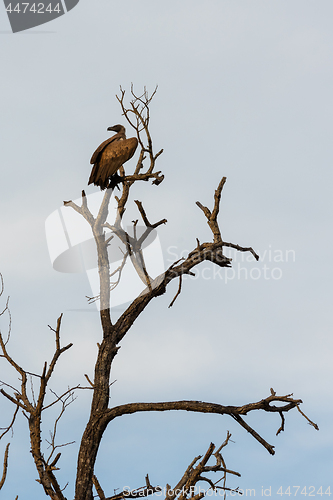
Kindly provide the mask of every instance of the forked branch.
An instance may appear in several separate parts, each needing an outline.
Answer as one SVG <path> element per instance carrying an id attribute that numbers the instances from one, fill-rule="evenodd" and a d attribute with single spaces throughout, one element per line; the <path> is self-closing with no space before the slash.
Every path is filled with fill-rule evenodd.
<path id="1" fill-rule="evenodd" d="M 114 407 L 106 411 L 104 417 L 106 425 L 115 418 L 126 414 L 130 414 L 139 412 L 181 410 L 204 413 L 213 413 L 223 415 L 229 415 L 235 420 L 257 440 L 261 445 L 265 447 L 270 454 L 275 455 L 274 447 L 262 438 L 250 425 L 246 423 L 242 417 L 252 411 L 257 410 L 282 414 L 287 412 L 301 404 L 302 400 L 291 397 L 293 395 L 280 396 L 272 395 L 257 402 L 248 404 L 241 406 L 224 406 L 219 404 L 199 401 L 179 401 L 163 402 L 141 403 L 132 403 Z M 284 403 L 278 406 L 272 403 Z M 309 420 L 302 412 L 303 416 L 309 421 Z M 316 428 L 316 424 L 311 424 Z"/>
<path id="2" fill-rule="evenodd" d="M 56 458 L 51 464 L 45 461 L 41 448 L 41 415 L 43 411 L 61 400 L 64 395 L 58 397 L 48 405 L 45 405 L 46 390 L 60 355 L 70 348 L 72 344 L 62 347 L 60 343 L 60 332 L 62 315 L 58 318 L 56 328 L 49 327 L 55 334 L 55 350 L 51 361 L 48 367 L 45 361 L 41 375 L 31 374 L 16 363 L 12 357 L 8 352 L 1 333 L 0 334 L 0 343 L 2 350 L 2 355 L 7 361 L 19 374 L 21 382 L 20 390 L 5 384 L 12 389 L 13 395 L 1 389 L 1 393 L 16 406 L 12 421 L 1 437 L 12 427 L 16 418 L 19 408 L 21 408 L 28 420 L 30 432 L 31 451 L 39 476 L 38 480 L 42 485 L 46 494 L 53 500 L 65 500 L 60 487 L 54 474 L 55 464 L 61 455 L 59 453 Z M 55 444 L 54 437 L 59 420 L 63 413 L 64 408 L 68 405 L 69 394 L 63 402 L 63 409 L 56 420 L 51 441 L 51 454 L 49 460 L 57 447 Z M 35 390 L 31 381 L 31 395 L 29 398 L 27 386 L 28 374 L 32 381 L 32 375 L 37 377 L 40 382 L 38 395 L 35 399 Z M 8 451 L 7 446 L 5 454 L 3 479 L 7 469 Z M 69 392 L 72 396 L 72 389 L 68 389 L 65 394 Z"/>
<path id="3" fill-rule="evenodd" d="M 239 488 L 227 488 L 225 484 L 228 473 L 229 474 L 240 477 L 240 473 L 227 468 L 221 453 L 222 448 L 226 446 L 229 442 L 231 435 L 228 431 L 226 439 L 214 454 L 215 446 L 212 442 L 204 456 L 200 456 L 195 457 L 185 471 L 182 477 L 172 489 L 168 483 L 164 489 L 165 500 L 173 500 L 176 498 L 183 500 L 189 498 L 198 500 L 206 495 L 209 489 L 215 491 L 219 489 L 237 492 Z M 96 477 L 94 475 L 94 484 L 98 493 L 99 498 L 103 500 L 121 500 L 144 497 L 151 495 L 157 492 L 163 492 L 162 488 L 158 486 L 153 487 L 150 482 L 148 474 L 146 477 L 146 486 L 132 490 L 124 490 L 120 493 L 107 498 L 106 497 Z M 223 472 L 222 477 L 214 482 L 209 478 L 202 475 L 212 472 Z M 198 482 L 206 482 L 209 486 L 208 490 L 196 487 Z M 213 455 L 215 458 L 215 465 L 207 465 Z M 223 480 L 223 486 L 216 485 Z M 200 492 L 195 494 L 196 490 Z"/>
<path id="4" fill-rule="evenodd" d="M 202 488 L 197 488 L 197 483 L 202 482 L 206 482 L 210 485 L 208 489 L 217 490 L 216 484 L 222 480 L 226 481 L 227 474 L 234 475 L 240 477 L 240 473 L 226 468 L 224 460 L 220 452 L 222 448 L 228 444 L 231 434 L 228 432 L 226 441 L 221 445 L 214 454 L 215 446 L 212 442 L 208 448 L 204 456 L 199 456 L 194 459 L 186 470 L 183 476 L 174 488 L 171 489 L 169 485 L 167 485 L 165 500 L 173 500 L 178 497 L 179 500 L 183 500 L 189 498 L 198 500 L 206 495 L 207 491 Z M 215 483 L 209 478 L 203 475 L 211 472 L 223 472 L 223 476 Z M 215 465 L 206 465 L 212 456 L 215 456 L 216 461 Z M 224 484 L 220 489 L 227 489 Z M 200 461 L 196 466 L 195 464 L 200 460 Z"/>

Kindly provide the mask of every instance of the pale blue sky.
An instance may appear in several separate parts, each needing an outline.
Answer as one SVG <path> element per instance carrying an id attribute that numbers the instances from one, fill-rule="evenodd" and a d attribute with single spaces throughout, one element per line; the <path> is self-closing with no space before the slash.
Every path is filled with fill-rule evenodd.
<path id="1" fill-rule="evenodd" d="M 88 307 L 84 298 L 91 293 L 86 275 L 56 273 L 52 268 L 46 246 L 44 225 L 46 218 L 66 200 L 79 198 L 82 188 L 92 194 L 96 188 L 87 187 L 91 155 L 100 142 L 108 137 L 107 127 L 123 120 L 114 94 L 133 83 L 136 89 L 160 87 L 151 107 L 151 127 L 156 149 L 165 148 L 158 165 L 166 177 L 160 187 L 143 185 L 136 189 L 134 198 L 142 199 L 151 219 L 167 218 L 169 223 L 158 231 L 166 257 L 190 249 L 211 236 L 205 220 L 195 202 L 211 205 L 215 188 L 223 175 L 227 176 L 221 207 L 220 223 L 224 239 L 244 246 L 251 245 L 264 257 L 259 264 L 235 259 L 236 278 L 226 283 L 224 272 L 214 278 L 209 264 L 199 269 L 199 279 L 185 281 L 182 294 L 172 309 L 167 308 L 178 286 L 174 283 L 166 295 L 155 300 L 125 339 L 114 366 L 113 404 L 135 401 L 186 399 L 210 400 L 224 404 L 242 404 L 266 397 L 271 386 L 280 394 L 292 393 L 304 401 L 303 410 L 320 426 L 320 433 L 309 427 L 297 412 L 289 413 L 284 434 L 274 437 L 280 421 L 272 415 L 252 415 L 248 420 L 277 450 L 273 458 L 228 417 L 182 414 L 133 415 L 113 423 L 106 433 L 96 471 L 108 496 L 116 488 L 141 486 L 148 471 L 153 484 L 175 483 L 194 456 L 205 452 L 211 440 L 218 445 L 230 429 L 235 441 L 224 454 L 229 467 L 240 471 L 243 477 L 229 485 L 257 489 L 272 486 L 272 498 L 279 486 L 332 486 L 331 481 L 333 436 L 331 418 L 332 338 L 331 334 L 332 156 L 333 5 L 329 0 L 231 1 L 142 1 L 82 0 L 70 13 L 35 30 L 12 35 L 4 8 L 0 8 L 1 77 L 1 228 L 0 265 L 11 300 L 13 327 L 10 349 L 29 371 L 41 371 L 44 361 L 52 356 L 53 338 L 47 327 L 64 311 L 63 343 L 74 342 L 74 347 L 61 359 L 52 388 L 60 390 L 68 384 L 85 383 L 84 373 L 92 374 L 92 358 L 101 335 L 97 313 L 71 311 Z M 38 500 L 46 496 L 38 484 L 26 438 L 27 424 L 22 415 L 17 423 L 11 447 L 9 475 L 2 493 L 5 499 Z M 59 433 L 60 441 L 79 440 L 85 422 L 90 394 L 79 393 L 77 400 L 68 410 Z M 65 449 L 60 463 L 62 485 L 69 481 L 67 497 L 72 498 L 77 445 Z M 260 279 L 237 278 L 239 266 L 257 270 Z M 282 271 L 281 279 L 274 279 L 270 273 L 275 266 Z M 128 209 L 128 220 L 138 217 L 135 206 Z M 10 377 L 1 361 L 1 378 Z M 45 416 L 45 437 L 51 426 Z M 263 266 L 270 268 L 265 280 Z"/>

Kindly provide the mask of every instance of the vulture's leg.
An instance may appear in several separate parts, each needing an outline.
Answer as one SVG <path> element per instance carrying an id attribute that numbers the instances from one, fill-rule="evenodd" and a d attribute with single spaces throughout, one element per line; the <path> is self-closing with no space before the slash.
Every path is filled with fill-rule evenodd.
<path id="1" fill-rule="evenodd" d="M 118 190 L 120 189 L 118 185 L 122 180 L 122 176 L 121 178 L 117 172 L 111 176 L 110 181 L 108 186 L 109 190 L 110 188 L 112 189 L 117 186 Z"/>

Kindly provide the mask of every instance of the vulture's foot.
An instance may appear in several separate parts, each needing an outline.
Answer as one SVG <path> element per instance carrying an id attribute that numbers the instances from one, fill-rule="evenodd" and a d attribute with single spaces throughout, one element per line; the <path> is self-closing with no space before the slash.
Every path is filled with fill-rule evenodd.
<path id="1" fill-rule="evenodd" d="M 110 181 L 108 187 L 110 189 L 114 189 L 112 188 L 117 187 L 119 189 L 120 189 L 118 185 L 122 180 L 122 176 L 121 178 L 118 173 L 116 173 L 111 176 Z"/>

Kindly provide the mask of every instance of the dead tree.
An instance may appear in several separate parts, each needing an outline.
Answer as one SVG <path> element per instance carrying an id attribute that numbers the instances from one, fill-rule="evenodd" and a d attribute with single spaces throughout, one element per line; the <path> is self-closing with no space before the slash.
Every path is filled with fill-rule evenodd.
<path id="1" fill-rule="evenodd" d="M 114 500 L 147 496 L 161 490 L 159 486 L 152 486 L 147 474 L 145 485 L 137 490 L 125 491 L 113 496 L 107 496 L 95 475 L 94 466 L 104 431 L 113 420 L 123 415 L 144 412 L 177 410 L 228 415 L 255 438 L 270 454 L 274 455 L 274 447 L 243 419 L 250 412 L 256 410 L 280 414 L 281 425 L 276 434 L 284 430 L 285 414 L 295 407 L 316 428 L 300 409 L 301 400 L 293 398 L 292 394 L 278 396 L 272 388 L 270 395 L 259 401 L 238 406 L 232 406 L 200 401 L 134 402 L 114 407 L 110 406 L 110 370 L 123 338 L 152 299 L 165 293 L 168 285 L 174 278 L 179 280 L 178 290 L 170 304 L 171 307 L 182 291 L 182 276 L 194 275 L 193 270 L 200 263 L 207 260 L 220 267 L 231 267 L 231 259 L 223 254 L 224 247 L 230 247 L 241 252 L 249 252 L 258 260 L 258 254 L 250 247 L 244 247 L 223 240 L 218 222 L 221 196 L 226 180 L 224 176 L 215 191 L 212 210 L 197 201 L 212 233 L 212 241 L 201 243 L 197 238 L 195 247 L 186 257 L 175 262 L 158 276 L 149 276 L 149 264 L 144 261 L 143 244 L 153 230 L 166 223 L 166 219 L 151 223 L 141 201 L 134 200 L 145 228 L 141 235 L 137 234 L 137 220 L 133 222 L 132 235 L 121 224 L 131 188 L 135 182 L 151 180 L 157 187 L 163 180 L 163 174 L 155 169 L 156 162 L 163 150 L 155 153 L 149 127 L 149 105 L 156 91 L 150 97 L 145 89 L 141 96 L 135 95 L 132 87 L 129 107 L 125 103 L 125 92 L 121 89 L 117 97 L 124 117 L 135 132 L 141 149 L 134 171 L 128 175 L 121 166 L 118 182 L 120 189 L 116 197 L 118 210 L 114 221 L 108 221 L 110 199 L 114 191 L 114 186 L 105 192 L 98 214 L 94 216 L 88 206 L 86 194 L 82 190 L 82 202 L 80 206 L 71 201 L 64 202 L 65 206 L 78 212 L 90 226 L 97 246 L 100 293 L 89 301 L 99 300 L 102 338 L 99 344 L 93 382 L 86 374 L 92 394 L 90 413 L 79 447 L 75 491 L 75 500 L 93 500 L 93 485 L 100 500 Z M 67 389 L 61 395 L 53 394 L 53 401 L 46 405 L 45 396 L 58 359 L 72 344 L 61 347 L 60 334 L 62 315 L 59 316 L 56 329 L 51 329 L 55 335 L 55 350 L 50 363 L 45 362 L 40 375 L 32 374 L 15 362 L 7 349 L 8 338 L 0 335 L 1 354 L 19 375 L 21 385 L 17 388 L 4 383 L 0 393 L 14 405 L 13 419 L 1 437 L 12 427 L 20 410 L 27 419 L 29 426 L 31 450 L 38 474 L 38 480 L 49 497 L 54 500 L 66 500 L 62 489 L 56 477 L 61 454 L 55 442 L 55 436 L 59 420 L 66 408 L 74 399 L 74 391 L 82 387 L 78 385 Z M 217 450 L 211 442 L 204 456 L 196 456 L 175 486 L 166 485 L 165 500 L 184 500 L 188 498 L 198 500 L 205 495 L 205 491 L 196 492 L 196 485 L 200 482 L 206 483 L 208 489 L 227 491 L 226 481 L 227 475 L 240 476 L 238 472 L 228 469 L 220 451 L 228 444 L 230 437 L 229 432 L 225 441 Z M 110 305 L 110 291 L 116 287 L 120 280 L 123 268 L 129 259 L 146 288 L 130 304 L 116 321 L 112 321 Z M 42 450 L 42 438 L 41 417 L 43 412 L 56 404 L 60 405 L 59 416 L 56 420 L 51 435 L 51 451 L 48 458 Z M 111 274 L 108 247 L 113 237 L 119 238 L 125 248 L 121 265 Z M 38 381 L 39 387 L 38 391 L 29 390 L 28 383 L 31 377 Z M 215 482 L 205 475 L 211 472 L 220 472 L 223 476 Z M 8 445 L 4 457 L 4 471 L 0 486 L 4 483 L 7 469 Z M 215 456 L 215 465 L 208 465 L 211 456 Z M 9 310 L 7 304 L 2 314 Z"/>

